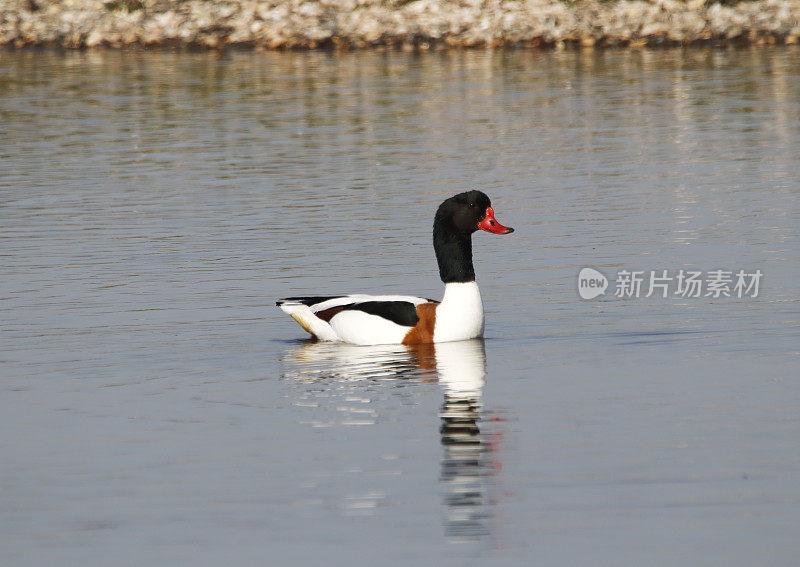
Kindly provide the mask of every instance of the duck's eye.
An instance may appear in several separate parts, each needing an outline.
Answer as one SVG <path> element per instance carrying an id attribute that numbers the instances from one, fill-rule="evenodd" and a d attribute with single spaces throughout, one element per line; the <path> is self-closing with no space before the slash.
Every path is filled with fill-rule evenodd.
<path id="1" fill-rule="evenodd" d="M 475 208 L 476 204 L 475 206 L 475 203 L 470 203 L 469 206 L 471 208 Z"/>

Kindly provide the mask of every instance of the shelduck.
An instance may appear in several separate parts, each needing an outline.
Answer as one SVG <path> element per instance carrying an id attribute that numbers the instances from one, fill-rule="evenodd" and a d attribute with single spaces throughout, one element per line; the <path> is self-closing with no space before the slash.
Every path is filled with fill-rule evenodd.
<path id="1" fill-rule="evenodd" d="M 475 279 L 472 257 L 472 234 L 479 229 L 494 234 L 510 234 L 514 229 L 502 225 L 496 220 L 489 196 L 475 190 L 456 195 L 446 200 L 438 207 L 433 224 L 433 242 L 441 279 L 445 285 L 443 299 L 439 302 L 421 297 L 393 295 L 363 295 L 291 297 L 277 301 L 278 306 L 297 321 L 311 335 L 322 341 L 338 341 L 360 345 L 436 343 L 472 339 L 483 335 L 484 325 L 483 307 L 480 292 Z"/>

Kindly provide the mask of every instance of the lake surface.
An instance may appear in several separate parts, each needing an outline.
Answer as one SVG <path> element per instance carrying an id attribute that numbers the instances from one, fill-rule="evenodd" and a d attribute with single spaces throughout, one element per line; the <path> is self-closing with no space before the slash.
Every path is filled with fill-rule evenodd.
<path id="1" fill-rule="evenodd" d="M 800 556 L 800 406 L 799 321 L 800 49 L 545 52 L 361 53 L 334 55 L 322 53 L 0 52 L 0 563 L 11 565 L 530 565 L 796 565 Z M 442 296 L 429 235 L 433 214 L 442 199 L 474 187 L 490 194 L 498 220 L 517 229 L 511 236 L 474 235 L 475 260 L 487 316 L 485 339 L 430 347 L 365 347 L 307 342 L 304 331 L 273 305 L 281 296 L 357 292 Z M 730 295 L 683 296 L 674 287 L 648 296 L 650 271 L 676 279 L 680 271 L 731 271 Z M 587 301 L 578 296 L 578 272 L 590 266 L 610 279 L 605 295 Z M 644 273 L 640 297 L 616 297 L 623 271 Z M 733 284 L 738 271 L 763 274 L 759 288 L 738 297 Z"/>

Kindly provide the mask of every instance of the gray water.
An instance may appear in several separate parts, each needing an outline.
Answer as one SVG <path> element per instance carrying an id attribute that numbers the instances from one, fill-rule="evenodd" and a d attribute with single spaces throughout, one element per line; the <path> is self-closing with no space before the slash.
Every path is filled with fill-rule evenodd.
<path id="1" fill-rule="evenodd" d="M 7 565 L 628 565 L 796 565 L 800 557 L 800 377 L 798 366 L 800 50 L 790 49 L 549 52 L 520 51 L 431 54 L 0 52 L 0 456 L 0 563 Z M 274 307 L 275 299 L 289 295 L 365 292 L 441 296 L 429 233 L 434 210 L 444 198 L 473 187 L 490 194 L 498 220 L 517 229 L 511 236 L 474 235 L 475 261 L 487 316 L 485 340 L 410 349 L 309 343 L 300 327 Z M 615 297 L 618 271 L 762 271 L 758 297 Z M 604 296 L 586 301 L 578 296 L 577 275 L 591 266 L 612 280 Z"/>

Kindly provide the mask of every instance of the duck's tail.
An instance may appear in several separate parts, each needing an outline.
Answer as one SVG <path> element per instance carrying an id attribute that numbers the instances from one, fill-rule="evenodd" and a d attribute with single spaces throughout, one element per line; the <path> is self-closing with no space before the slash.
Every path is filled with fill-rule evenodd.
<path id="1" fill-rule="evenodd" d="M 319 340 L 328 341 L 339 341 L 338 337 L 329 324 L 325 321 L 317 317 L 306 302 L 312 299 L 319 299 L 317 298 L 287 298 L 276 301 L 276 305 L 293 318 L 308 332 Z"/>

